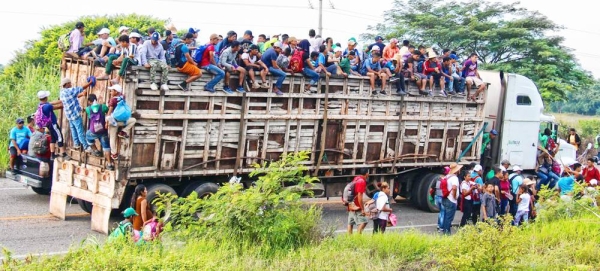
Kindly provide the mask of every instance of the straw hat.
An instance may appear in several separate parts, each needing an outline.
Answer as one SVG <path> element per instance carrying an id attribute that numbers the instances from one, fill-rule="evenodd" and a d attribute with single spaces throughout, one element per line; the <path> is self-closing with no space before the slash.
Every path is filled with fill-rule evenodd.
<path id="1" fill-rule="evenodd" d="M 457 163 L 453 163 L 449 165 L 450 170 L 448 174 L 455 174 L 464 166 L 462 165 L 458 165 Z"/>
<path id="2" fill-rule="evenodd" d="M 176 33 L 177 31 L 177 30 L 173 23 L 171 21 L 169 24 L 165 24 L 165 29 L 170 30 L 172 33 Z"/>
<path id="3" fill-rule="evenodd" d="M 534 184 L 535 184 L 535 181 L 532 180 L 528 178 L 525 178 L 523 182 L 523 184 L 525 184 L 527 186 Z"/>

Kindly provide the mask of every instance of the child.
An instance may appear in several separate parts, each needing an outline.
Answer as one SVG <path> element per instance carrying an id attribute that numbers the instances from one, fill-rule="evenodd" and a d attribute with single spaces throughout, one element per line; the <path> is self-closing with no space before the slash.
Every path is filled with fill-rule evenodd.
<path id="1" fill-rule="evenodd" d="M 130 207 L 126 209 L 123 213 L 123 215 L 125 219 L 119 223 L 118 227 L 111 233 L 108 239 L 113 240 L 124 237 L 130 237 L 128 238 L 134 237 L 133 233 L 134 233 L 132 225 L 133 220 L 134 216 L 138 215 L 134 209 Z"/>
<path id="2" fill-rule="evenodd" d="M 518 226 L 521 221 L 526 222 L 528 221 L 528 217 L 531 203 L 531 196 L 528 192 L 528 187 L 524 184 L 522 184 L 519 188 L 516 201 L 518 205 L 516 215 L 514 219 L 514 226 Z"/>
<path id="3" fill-rule="evenodd" d="M 481 198 L 481 213 L 482 221 L 485 221 L 489 219 L 495 219 L 497 215 L 497 201 L 494 192 L 494 186 L 491 182 L 484 185 L 485 192 Z"/>

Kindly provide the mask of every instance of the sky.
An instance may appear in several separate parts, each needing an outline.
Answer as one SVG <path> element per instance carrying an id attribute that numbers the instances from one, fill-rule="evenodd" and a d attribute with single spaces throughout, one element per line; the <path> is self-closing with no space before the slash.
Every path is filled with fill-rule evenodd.
<path id="1" fill-rule="evenodd" d="M 61 24 L 84 15 L 105 15 L 134 13 L 149 15 L 162 19 L 171 18 L 177 29 L 200 28 L 199 39 L 208 41 L 209 34 L 216 33 L 224 35 L 228 30 L 235 30 L 240 37 L 245 30 L 252 30 L 255 37 L 259 34 L 273 35 L 286 33 L 300 39 L 308 37 L 308 30 L 312 28 L 318 30 L 319 0 L 131 0 L 127 1 L 111 0 L 102 0 L 102 5 L 88 5 L 79 0 L 57 0 L 49 1 L 33 0 L 31 1 L 13 1 L 0 7 L 0 24 L 4 33 L 11 33 L 0 45 L 0 64 L 7 64 L 14 56 L 14 52 L 24 46 L 25 41 L 39 38 L 42 27 Z M 552 0 L 521 0 L 521 6 L 531 10 L 537 10 L 566 29 L 553 34 L 565 37 L 564 45 L 571 48 L 583 68 L 591 72 L 595 78 L 600 78 L 600 52 L 596 52 L 597 45 L 600 40 L 600 30 L 591 27 L 590 20 L 597 15 L 597 10 L 589 7 L 589 1 L 579 0 L 570 0 L 566 5 L 564 1 Z M 382 21 L 383 11 L 392 7 L 393 0 L 376 0 L 376 4 L 368 4 L 363 0 L 323 0 L 323 37 L 332 37 L 334 41 L 343 43 L 351 37 L 359 38 L 359 34 L 367 32 L 367 27 Z M 496 0 L 503 3 L 512 3 L 512 0 Z M 19 28 L 14 30 L 9 29 L 14 24 Z"/>

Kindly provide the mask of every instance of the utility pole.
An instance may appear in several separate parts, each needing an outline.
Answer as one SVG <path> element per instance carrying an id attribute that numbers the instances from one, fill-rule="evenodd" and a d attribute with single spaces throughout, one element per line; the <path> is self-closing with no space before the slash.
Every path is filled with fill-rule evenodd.
<path id="1" fill-rule="evenodd" d="M 323 8 L 323 0 L 319 0 L 319 22 L 318 31 L 318 35 L 322 37 L 322 32 L 323 26 L 322 26 Z"/>

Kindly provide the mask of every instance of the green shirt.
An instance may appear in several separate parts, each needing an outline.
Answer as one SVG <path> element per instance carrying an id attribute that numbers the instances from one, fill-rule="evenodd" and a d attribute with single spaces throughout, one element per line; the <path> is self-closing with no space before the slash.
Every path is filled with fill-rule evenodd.
<path id="1" fill-rule="evenodd" d="M 86 109 L 87 116 L 90 117 L 91 112 L 90 111 L 91 108 L 94 111 L 92 112 L 97 112 L 101 105 L 103 113 L 106 114 L 108 113 L 108 108 L 106 104 L 96 104 L 94 105 L 88 106 Z"/>
<path id="2" fill-rule="evenodd" d="M 489 133 L 484 133 L 482 137 L 483 139 L 483 141 L 481 149 L 481 154 L 483 154 L 484 153 L 487 146 L 491 141 L 491 138 Z"/>
<path id="3" fill-rule="evenodd" d="M 487 174 L 486 176 L 486 180 L 488 180 L 492 179 L 495 175 L 495 174 L 494 170 L 490 170 Z"/>
<path id="4" fill-rule="evenodd" d="M 348 58 L 343 58 L 340 63 L 339 65 L 343 72 L 349 75 L 351 74 L 351 67 L 350 62 Z"/>
<path id="5" fill-rule="evenodd" d="M 548 136 L 544 134 L 540 134 L 539 136 L 539 140 L 541 144 L 541 146 L 545 149 L 547 149 L 548 140 Z"/>

